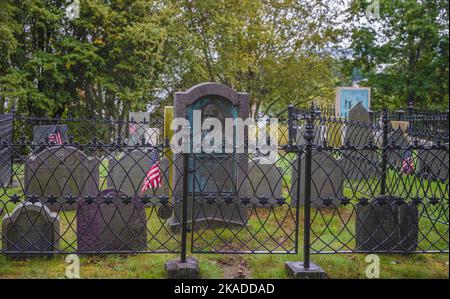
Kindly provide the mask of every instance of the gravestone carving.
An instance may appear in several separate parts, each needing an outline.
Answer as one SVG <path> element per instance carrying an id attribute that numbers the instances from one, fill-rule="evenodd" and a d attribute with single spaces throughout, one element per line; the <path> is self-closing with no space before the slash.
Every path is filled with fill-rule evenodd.
<path id="1" fill-rule="evenodd" d="M 350 110 L 348 119 L 349 121 L 345 127 L 345 140 L 348 141 L 350 145 L 355 147 L 355 150 L 342 150 L 343 157 L 342 162 L 345 175 L 348 178 L 359 180 L 369 179 L 377 175 L 377 170 L 378 164 L 376 151 L 363 149 L 364 147 L 374 143 L 374 134 L 369 113 L 360 102 Z"/>
<path id="2" fill-rule="evenodd" d="M 3 253 L 8 253 L 19 256 L 19 252 L 31 255 L 40 253 L 45 254 L 49 254 L 60 250 L 60 236 L 59 219 L 56 213 L 52 213 L 47 207 L 38 202 L 34 203 L 28 202 L 18 204 L 10 215 L 7 212 L 2 222 L 2 249 Z M 22 253 L 20 256 L 24 256 Z"/>
<path id="3" fill-rule="evenodd" d="M 247 185 L 248 195 L 252 203 L 261 207 L 270 207 L 277 203 L 277 199 L 281 199 L 282 191 L 282 182 L 283 184 L 282 170 L 279 168 L 268 159 L 263 157 L 259 157 L 249 161 L 248 170 L 248 183 Z M 267 205 L 262 203 L 267 199 Z"/>
<path id="4" fill-rule="evenodd" d="M 386 197 L 387 202 L 381 204 L 377 199 L 365 205 L 358 204 L 356 207 L 356 222 L 355 227 L 356 249 L 362 251 L 378 252 L 387 251 L 414 251 L 418 243 L 418 210 L 416 205 L 412 203 L 397 204 L 393 201 L 395 197 Z"/>
<path id="5" fill-rule="evenodd" d="M 98 192 L 98 183 L 99 179 L 98 160 L 94 157 L 89 157 L 79 150 L 73 147 L 64 147 L 57 146 L 47 148 L 37 154 L 32 155 L 28 157 L 25 163 L 25 193 L 27 197 L 38 197 L 38 200 L 50 208 L 51 211 L 68 210 L 74 210 L 76 207 L 76 203 L 82 196 L 96 196 Z"/>
<path id="6" fill-rule="evenodd" d="M 131 252 L 145 250 L 147 240 L 146 235 L 146 217 L 144 205 L 138 198 L 127 197 L 124 193 L 116 191 L 112 189 L 101 190 L 101 193 L 90 202 L 85 199 L 78 204 L 76 220 L 77 222 L 77 241 L 78 251 L 84 253 L 109 252 Z"/>
<path id="7" fill-rule="evenodd" d="M 194 171 L 188 175 L 188 216 L 187 221 L 191 224 L 193 217 L 195 222 L 194 229 L 204 224 L 209 225 L 229 226 L 234 225 L 241 226 L 247 223 L 247 209 L 239 200 L 247 195 L 246 183 L 245 179 L 248 165 L 247 153 L 215 153 L 209 154 L 202 152 L 189 156 L 188 167 Z M 189 119 L 192 133 L 194 111 L 200 111 L 202 121 L 210 117 L 218 118 L 222 125 L 222 133 L 225 129 L 225 118 L 240 118 L 246 120 L 249 114 L 248 93 L 239 93 L 227 86 L 215 83 L 204 83 L 195 86 L 185 92 L 177 92 L 174 96 L 174 109 L 175 119 L 180 117 Z M 175 215 L 171 220 L 172 229 L 179 227 L 182 215 L 183 181 L 183 173 L 189 170 L 184 168 L 182 154 L 175 154 L 174 163 L 173 187 L 174 191 L 173 198 Z M 244 138 L 247 138 L 247 129 L 245 129 Z M 193 143 L 199 142 L 194 140 Z"/>
<path id="8" fill-rule="evenodd" d="M 344 180 L 344 174 L 339 162 L 330 154 L 328 152 L 318 151 L 313 149 L 311 165 L 312 169 L 311 174 L 311 207 L 322 208 L 335 208 L 340 204 L 340 200 L 343 196 Z M 292 184 L 291 193 L 294 197 L 293 200 L 300 199 L 300 204 L 304 205 L 305 167 L 305 155 L 303 155 L 300 162 L 300 173 L 298 170 L 298 159 L 295 159 L 292 163 Z M 297 180 L 300 175 L 300 194 L 297 194 Z"/>
<path id="9" fill-rule="evenodd" d="M 169 196 L 169 162 L 167 158 L 160 159 L 160 173 L 162 181 L 162 187 L 155 189 L 150 188 L 143 193 L 141 191 L 146 174 L 150 167 L 150 153 L 143 149 L 136 149 L 128 153 L 123 153 L 120 158 L 113 157 L 109 160 L 108 173 L 108 181 L 107 186 L 115 190 L 120 191 L 130 196 L 150 196 L 150 204 L 157 204 L 161 195 Z"/>

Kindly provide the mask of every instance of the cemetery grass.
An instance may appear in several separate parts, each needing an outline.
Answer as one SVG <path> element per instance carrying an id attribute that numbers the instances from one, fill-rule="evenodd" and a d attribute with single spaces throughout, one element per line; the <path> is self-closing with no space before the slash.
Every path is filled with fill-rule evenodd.
<path id="1" fill-rule="evenodd" d="M 300 213 L 300 246 L 298 254 L 235 255 L 227 254 L 192 254 L 200 263 L 200 269 L 203 278 L 287 278 L 284 262 L 289 261 L 302 261 L 302 238 L 303 219 Z M 147 254 L 125 255 L 121 254 L 109 255 L 81 256 L 80 261 L 81 265 L 80 274 L 82 278 L 165 278 L 164 264 L 167 260 L 178 258 L 179 254 L 160 254 Z M 61 218 L 61 225 L 65 240 L 60 247 L 66 248 L 67 254 L 57 254 L 48 258 L 38 257 L 25 260 L 15 260 L 0 254 L 0 278 L 64 278 L 67 264 L 64 259 L 76 245 L 75 229 L 68 224 L 75 218 L 75 211 L 64 212 Z M 443 254 L 412 254 L 408 255 L 392 254 L 379 254 L 381 265 L 380 278 L 449 278 L 449 256 L 447 252 Z M 330 278 L 364 278 L 366 269 L 365 254 L 330 254 L 320 255 L 311 255 L 311 260 L 322 267 L 327 273 Z M 333 212 L 318 210 L 311 210 L 312 215 L 320 215 L 317 221 L 313 223 L 312 231 L 316 233 L 322 231 L 326 221 L 329 228 L 329 234 L 321 235 L 321 240 L 328 242 L 333 240 L 331 232 L 340 234 L 339 239 L 348 243 L 349 248 L 355 247 L 350 232 L 342 228 L 342 218 L 333 217 Z M 443 225 L 438 227 L 438 232 L 434 232 L 430 235 L 431 243 L 439 239 L 439 235 L 445 236 L 448 244 L 448 226 Z M 265 226 L 270 233 L 276 232 L 279 225 L 275 217 L 268 217 Z M 162 226 L 160 221 L 154 216 L 149 219 L 149 231 L 155 231 Z M 359 188 L 360 194 L 351 188 L 345 188 L 345 195 L 351 198 L 362 196 L 365 188 Z M 397 183 L 397 191 L 401 193 L 403 184 L 398 184 L 399 178 L 390 172 L 389 179 L 392 185 Z M 351 208 L 340 208 L 339 212 L 345 220 L 351 213 Z M 438 191 L 441 185 L 431 181 L 423 190 L 433 189 Z M 279 220 L 289 212 L 285 209 L 278 209 L 276 213 Z M 331 242 L 328 249 L 339 248 L 343 245 L 339 242 Z M 312 244 L 312 249 L 321 249 L 325 243 L 317 242 Z M 20 192 L 20 188 L 10 188 L 6 194 L 10 195 Z M 234 236 L 229 232 L 224 232 L 223 237 L 231 240 Z M 257 225 L 260 221 L 253 217 L 249 220 L 252 225 Z M 213 233 L 205 232 L 203 237 L 210 239 L 214 237 Z M 347 226 L 353 230 L 354 222 L 350 217 Z M 441 240 L 435 245 L 445 248 L 445 240 Z M 258 246 L 258 242 L 249 240 L 248 246 Z M 283 225 L 293 226 L 288 216 Z M 421 226 L 430 227 L 426 220 L 422 219 Z M 9 204 L 5 207 L 10 213 L 14 207 Z M 266 215 L 267 211 L 258 210 L 259 215 Z M 171 236 L 161 235 L 158 237 L 166 240 Z M 176 245 L 177 240 L 168 240 L 172 245 Z M 422 246 L 427 246 L 427 240 L 423 240 Z M 149 246 L 157 246 L 157 243 L 149 243 Z M 147 209 L 147 218 L 152 210 Z M 370 188 L 374 184 L 369 183 L 366 187 Z M 208 244 L 204 245 L 203 249 L 208 249 Z M 267 242 L 267 246 L 276 244 Z M 196 242 L 196 247 L 203 244 Z M 4 203 L 5 194 L 1 198 Z M 285 245 L 293 246 L 293 242 Z"/>

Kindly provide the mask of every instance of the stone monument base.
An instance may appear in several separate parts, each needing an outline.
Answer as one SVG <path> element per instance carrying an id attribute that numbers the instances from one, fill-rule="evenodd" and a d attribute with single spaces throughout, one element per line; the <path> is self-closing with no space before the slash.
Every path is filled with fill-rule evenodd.
<path id="1" fill-rule="evenodd" d="M 166 274 L 166 278 L 171 279 L 200 279 L 200 273 L 198 261 L 192 257 L 188 257 L 184 263 L 183 263 L 178 259 L 171 260 L 166 262 L 165 266 Z"/>
<path id="2" fill-rule="evenodd" d="M 287 271 L 290 278 L 297 279 L 326 279 L 327 277 L 326 273 L 322 268 L 317 265 L 310 263 L 310 265 L 308 269 L 303 266 L 303 262 L 286 262 L 285 265 Z"/>

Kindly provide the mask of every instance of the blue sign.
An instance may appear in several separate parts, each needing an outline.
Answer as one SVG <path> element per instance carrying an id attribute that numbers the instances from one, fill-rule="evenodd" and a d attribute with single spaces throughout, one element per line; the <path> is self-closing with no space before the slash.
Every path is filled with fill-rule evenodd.
<path id="1" fill-rule="evenodd" d="M 362 87 L 363 88 L 357 87 L 339 87 L 337 93 L 337 112 L 339 116 L 347 117 L 350 111 L 357 103 L 361 103 L 365 109 L 369 110 L 370 106 L 370 88 Z"/>

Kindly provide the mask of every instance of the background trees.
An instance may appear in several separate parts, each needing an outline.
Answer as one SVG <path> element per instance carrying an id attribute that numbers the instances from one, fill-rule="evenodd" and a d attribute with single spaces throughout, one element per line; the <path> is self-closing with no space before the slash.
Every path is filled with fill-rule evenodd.
<path id="1" fill-rule="evenodd" d="M 224 1 L 152 0 L 81 0 L 80 18 L 69 20 L 64 11 L 70 0 L 0 1 L 0 112 L 15 103 L 20 112 L 35 115 L 64 115 L 126 118 L 129 110 L 161 109 L 162 104 L 171 104 L 171 93 L 204 81 L 216 81 L 251 94 L 252 114 L 277 112 L 286 108 L 289 103 L 301 104 L 313 101 L 324 103 L 334 102 L 334 88 L 340 84 L 348 84 L 354 70 L 359 68 L 367 79 L 365 84 L 373 87 L 373 105 L 388 103 L 393 106 L 403 105 L 411 100 L 422 106 L 448 106 L 448 0 L 422 1 L 409 0 L 381 1 L 380 18 L 374 28 L 372 20 L 366 20 L 364 2 L 354 1 L 349 5 L 344 1 L 304 0 L 232 0 Z M 340 54 L 349 44 L 351 56 Z"/>

